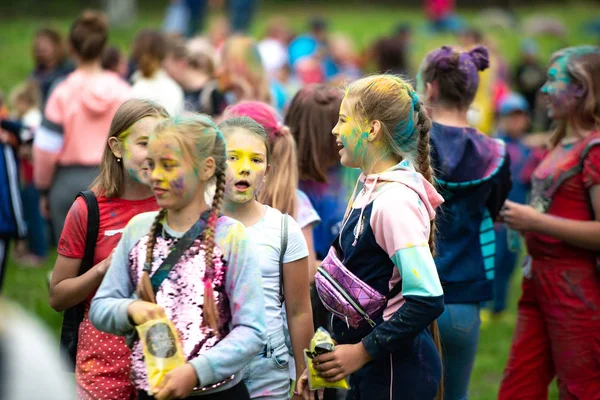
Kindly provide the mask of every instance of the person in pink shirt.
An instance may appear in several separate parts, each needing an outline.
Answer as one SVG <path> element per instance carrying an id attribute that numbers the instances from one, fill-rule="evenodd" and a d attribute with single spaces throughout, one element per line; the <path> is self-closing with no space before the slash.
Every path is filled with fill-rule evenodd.
<path id="1" fill-rule="evenodd" d="M 33 148 L 34 170 L 34 181 L 41 194 L 40 203 L 43 215 L 51 218 L 55 238 L 60 237 L 67 213 L 78 192 L 87 188 L 97 174 L 97 167 L 100 163 L 111 121 L 117 109 L 131 94 L 131 88 L 116 73 L 103 70 L 101 66 L 101 57 L 107 42 L 108 28 L 106 17 L 96 12 L 86 11 L 72 23 L 69 35 L 70 48 L 77 65 L 76 69 L 54 88 L 45 107 L 43 121 L 36 134 Z"/>

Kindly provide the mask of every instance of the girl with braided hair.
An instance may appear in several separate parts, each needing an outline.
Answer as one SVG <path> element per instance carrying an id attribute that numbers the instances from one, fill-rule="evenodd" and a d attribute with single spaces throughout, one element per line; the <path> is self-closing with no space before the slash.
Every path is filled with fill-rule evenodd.
<path id="1" fill-rule="evenodd" d="M 173 118 L 159 124 L 150 138 L 148 156 L 151 184 L 161 211 L 138 215 L 128 224 L 116 249 L 108 272 L 92 304 L 90 319 L 98 329 L 115 334 L 131 336 L 136 326 L 153 319 L 165 317 L 170 319 L 179 333 L 184 354 L 188 362 L 167 374 L 157 387 L 149 387 L 141 345 L 138 340 L 132 340 L 132 380 L 138 391 L 138 399 L 165 399 L 202 396 L 207 399 L 249 399 L 240 371 L 261 349 L 265 338 L 264 301 L 259 267 L 251 252 L 252 245 L 242 224 L 219 214 L 225 188 L 225 140 L 216 126 L 208 117 L 195 115 Z M 141 281 L 149 279 L 156 303 L 140 300 L 143 290 L 134 290 Z M 211 207 L 206 203 L 204 195 L 207 187 L 214 180 L 217 186 Z M 168 253 L 183 251 L 178 260 L 169 262 Z M 157 284 L 154 277 L 162 274 L 165 278 Z M 179 241 L 192 244 L 179 249 Z"/>
<path id="2" fill-rule="evenodd" d="M 467 123 L 467 114 L 479 84 L 479 71 L 486 69 L 489 65 L 487 48 L 478 46 L 466 53 L 447 47 L 436 49 L 427 55 L 417 77 L 419 89 L 425 96 L 433 123 L 431 131 L 432 164 L 436 174 L 436 182 L 445 201 L 441 208 L 437 222 L 438 230 L 436 265 L 444 290 L 446 309 L 438 321 L 444 352 L 445 389 L 444 394 L 447 400 L 467 400 L 469 381 L 477 350 L 480 324 L 480 303 L 493 299 L 493 287 L 495 256 L 495 241 L 494 222 L 511 187 L 509 160 L 503 141 L 490 139 Z"/>
<path id="3" fill-rule="evenodd" d="M 435 320 L 444 310 L 443 293 L 432 256 L 435 209 L 444 201 L 434 188 L 429 156 L 429 130 L 431 123 L 414 90 L 408 83 L 392 75 L 376 75 L 358 80 L 349 85 L 341 105 L 338 122 L 332 131 L 338 144 L 342 165 L 363 170 L 356 186 L 362 186 L 358 195 L 352 195 L 341 231 L 317 272 L 316 287 L 323 304 L 340 318 L 333 318 L 334 339 L 339 343 L 332 352 L 315 357 L 313 363 L 318 374 L 328 381 L 337 381 L 350 375 L 350 389 L 347 399 L 438 399 L 442 373 Z M 340 313 L 340 296 L 333 296 L 326 290 L 333 276 L 343 277 L 329 287 L 337 287 L 338 294 L 355 294 L 354 309 L 366 291 L 375 291 L 386 300 L 379 308 L 357 321 L 351 313 Z M 309 399 L 306 371 L 300 380 L 297 390 Z M 358 293 L 353 289 L 358 285 L 364 288 Z M 348 278 L 350 272 L 357 280 Z"/>

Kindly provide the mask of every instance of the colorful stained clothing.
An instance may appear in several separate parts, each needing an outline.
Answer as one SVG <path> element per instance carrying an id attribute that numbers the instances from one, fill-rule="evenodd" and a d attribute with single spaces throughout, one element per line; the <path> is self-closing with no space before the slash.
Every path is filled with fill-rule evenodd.
<path id="1" fill-rule="evenodd" d="M 92 326 L 89 319 L 89 309 L 95 290 L 86 299 L 84 307 L 84 317 L 79 327 L 75 377 L 76 377 L 78 398 L 86 400 L 105 399 L 121 400 L 130 399 L 135 392 L 130 380 L 131 363 L 130 358 L 131 353 L 125 342 L 124 338 L 99 331 Z M 118 243 L 124 229 L 131 218 L 138 214 L 158 209 L 154 196 L 141 200 L 128 200 L 101 196 L 97 198 L 100 218 L 98 235 L 94 255 L 94 265 L 107 258 Z M 79 196 L 73 204 L 67 216 L 64 229 L 58 245 L 58 254 L 69 258 L 84 259 L 88 216 L 88 210 L 84 199 Z"/>
<path id="2" fill-rule="evenodd" d="M 442 125 L 434 122 L 430 133 L 432 149 L 432 162 L 438 184 L 445 201 L 437 219 L 436 264 L 442 284 L 446 303 L 476 303 L 493 299 L 493 290 L 495 243 L 495 237 L 493 224 L 511 188 L 510 167 L 510 158 L 502 141 L 491 139 L 473 128 L 461 128 Z"/>
<path id="3" fill-rule="evenodd" d="M 203 234 L 192 244 L 173 268 L 156 293 L 157 304 L 164 307 L 167 315 L 179 331 L 184 352 L 189 362 L 195 369 L 201 386 L 206 386 L 220 382 L 234 375 L 234 379 L 219 387 L 215 392 L 231 388 L 242 379 L 241 370 L 262 348 L 266 335 L 263 294 L 260 268 L 252 251 L 252 245 L 242 224 L 228 217 L 220 217 L 217 222 L 215 230 L 215 277 L 213 284 L 218 309 L 222 324 L 221 339 L 217 344 L 216 332 L 202 325 L 203 317 L 202 311 L 204 287 L 203 279 L 205 271 Z M 119 335 L 131 335 L 135 330 L 128 317 L 127 308 L 135 299 L 135 291 L 145 258 L 148 233 L 157 213 L 140 214 L 128 224 L 113 256 L 111 265 L 92 303 L 90 319 L 98 329 Z M 159 225 L 153 255 L 152 272 L 158 268 L 170 249 L 185 233 L 175 231 L 168 226 L 165 219 Z M 135 387 L 140 390 L 149 390 L 139 342 L 134 340 L 132 354 L 132 377 Z"/>
<path id="4" fill-rule="evenodd" d="M 550 382 L 557 376 L 560 399 L 600 399 L 600 365 L 597 358 L 600 353 L 600 319 L 598 315 L 600 308 L 600 272 L 597 268 L 598 252 L 580 248 L 544 234 L 529 232 L 525 236 L 531 264 L 525 269 L 517 322 L 511 350 L 499 394 L 499 399 L 546 399 Z M 590 204 L 590 190 L 600 184 L 600 133 L 594 133 L 587 138 L 574 143 L 560 144 L 551 151 L 534 172 L 532 179 L 532 206 L 538 210 L 557 217 L 580 221 L 598 220 Z"/>
<path id="5" fill-rule="evenodd" d="M 280 300 L 280 268 L 279 261 L 281 252 L 282 220 L 283 216 L 280 211 L 265 205 L 265 213 L 262 219 L 253 225 L 246 228 L 250 236 L 254 238 L 254 244 L 257 251 L 257 257 L 262 273 L 263 290 L 265 297 L 265 317 L 268 333 L 267 343 L 263 348 L 244 369 L 244 382 L 252 399 L 285 399 L 290 390 L 289 369 L 292 365 L 295 379 L 295 367 L 292 362 L 286 342 L 287 321 L 284 306 Z M 287 247 L 283 259 L 284 264 L 291 263 L 305 258 L 310 254 L 300 226 L 292 217 L 288 215 Z"/>
<path id="6" fill-rule="evenodd" d="M 402 285 L 401 293 L 389 300 L 381 316 L 375 320 L 376 327 L 372 328 L 367 324 L 358 329 L 352 329 L 338 317 L 333 319 L 333 329 L 336 340 L 342 344 L 362 342 L 368 353 L 375 359 L 351 376 L 349 399 L 389 399 L 391 395 L 409 399 L 434 399 L 441 377 L 441 361 L 428 328 L 444 309 L 443 293 L 428 243 L 431 222 L 435 215 L 435 209 L 444 200 L 435 190 L 414 168 L 407 160 L 381 173 L 359 177 L 364 185 L 352 205 L 335 247 L 345 266 L 362 281 L 385 296 L 397 283 Z"/>

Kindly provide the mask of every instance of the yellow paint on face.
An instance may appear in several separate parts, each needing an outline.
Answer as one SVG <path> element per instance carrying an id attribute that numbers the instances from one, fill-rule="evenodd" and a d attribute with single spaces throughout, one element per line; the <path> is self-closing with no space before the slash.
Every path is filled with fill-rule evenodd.
<path id="1" fill-rule="evenodd" d="M 159 138 L 151 137 L 148 152 L 148 164 L 150 171 L 150 181 L 160 207 L 177 209 L 186 205 L 196 196 L 198 191 L 204 188 L 199 188 L 198 174 L 192 162 L 184 154 L 177 141 L 170 137 Z"/>
<path id="2" fill-rule="evenodd" d="M 268 169 L 266 147 L 264 140 L 252 133 L 240 128 L 231 133 L 227 137 L 227 165 L 226 177 L 225 200 L 237 203 L 246 203 L 254 198 L 262 186 L 264 178 Z"/>
<path id="3" fill-rule="evenodd" d="M 363 129 L 353 116 L 348 99 L 345 97 L 341 105 L 338 122 L 334 128 L 333 133 L 344 147 L 340 150 L 341 162 L 344 166 L 356 168 L 357 167 L 362 167 L 367 151 L 367 144 L 368 132 Z"/>

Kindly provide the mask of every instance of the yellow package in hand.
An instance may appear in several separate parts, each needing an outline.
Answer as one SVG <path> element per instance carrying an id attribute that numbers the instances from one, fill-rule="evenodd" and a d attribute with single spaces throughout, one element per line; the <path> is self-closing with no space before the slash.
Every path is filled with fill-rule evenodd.
<path id="1" fill-rule="evenodd" d="M 142 346 L 147 373 L 148 382 L 152 392 L 162 380 L 166 374 L 177 367 L 187 363 L 178 337 L 177 332 L 171 321 L 166 318 L 151 320 L 143 324 L 136 327 Z"/>
<path id="2" fill-rule="evenodd" d="M 310 343 L 310 349 L 304 349 L 305 361 L 308 371 L 308 381 L 310 390 L 314 390 L 324 388 L 329 388 L 348 389 L 349 387 L 346 379 L 334 382 L 330 382 L 318 376 L 313 364 L 313 358 L 321 354 L 333 351 L 335 347 L 335 343 L 327 331 L 321 327 L 316 332 Z"/>

